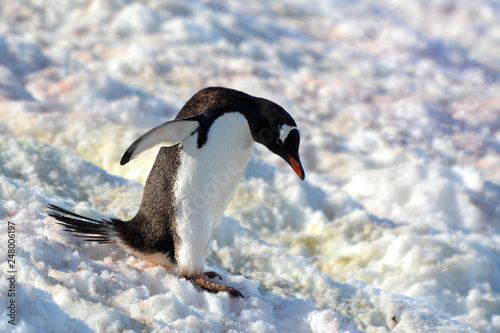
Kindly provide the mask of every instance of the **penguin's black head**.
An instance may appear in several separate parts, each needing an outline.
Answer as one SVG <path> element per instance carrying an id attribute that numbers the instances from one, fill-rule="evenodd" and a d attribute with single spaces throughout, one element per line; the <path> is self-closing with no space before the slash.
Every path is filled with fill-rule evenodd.
<path id="1" fill-rule="evenodd" d="M 263 99 L 259 99 L 259 102 L 262 116 L 260 120 L 252 130 L 252 134 L 255 141 L 262 144 L 275 154 L 283 158 L 292 168 L 302 181 L 305 175 L 299 156 L 299 152 L 300 135 L 296 124 L 293 118 L 280 106 L 270 101 Z"/>

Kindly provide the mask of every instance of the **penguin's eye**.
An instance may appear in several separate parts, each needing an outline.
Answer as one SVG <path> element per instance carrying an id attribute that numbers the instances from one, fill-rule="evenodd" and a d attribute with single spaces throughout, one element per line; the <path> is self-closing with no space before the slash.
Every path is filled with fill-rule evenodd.
<path id="1" fill-rule="evenodd" d="M 283 145 L 284 144 L 283 140 L 280 139 L 282 138 L 278 138 L 276 142 L 277 142 L 278 145 Z"/>

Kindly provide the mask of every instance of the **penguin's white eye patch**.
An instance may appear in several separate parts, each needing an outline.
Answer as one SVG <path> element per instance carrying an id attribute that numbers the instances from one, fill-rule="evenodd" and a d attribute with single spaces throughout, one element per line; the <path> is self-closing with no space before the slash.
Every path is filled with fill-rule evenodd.
<path id="1" fill-rule="evenodd" d="M 279 130 L 279 136 L 277 142 L 278 144 L 282 145 L 285 141 L 291 131 L 298 128 L 296 126 L 282 125 Z M 281 144 L 279 143 L 281 140 Z"/>

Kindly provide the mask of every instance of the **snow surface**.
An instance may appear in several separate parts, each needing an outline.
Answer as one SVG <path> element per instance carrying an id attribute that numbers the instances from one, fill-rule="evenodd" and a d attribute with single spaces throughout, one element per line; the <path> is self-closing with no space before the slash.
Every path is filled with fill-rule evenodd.
<path id="1" fill-rule="evenodd" d="M 496 332 L 500 331 L 500 5 L 494 0 L 358 1 L 331 0 L 253 1 L 104 1 L 37 0 L 33 1 L 5 1 L 0 4 L 0 233 L 7 236 L 7 221 L 16 223 L 17 325 L 8 331 L 29 332 L 54 331 L 311 332 Z M 212 255 L 206 265 L 247 296 L 243 299 L 200 291 L 187 281 L 127 254 L 116 246 L 92 245 L 62 231 L 44 212 L 49 202 L 95 218 L 111 216 L 128 219 L 136 212 L 155 152 L 147 153 L 123 167 L 118 164 L 125 149 L 146 130 L 174 117 L 185 101 L 201 88 L 213 85 L 227 86 L 276 101 L 293 115 L 301 130 L 301 155 L 307 178 L 302 183 L 287 165 L 262 147 L 257 147 L 231 204 L 215 229 Z M 0 272 L 1 318 L 6 321 L 7 238 L 2 235 Z"/>

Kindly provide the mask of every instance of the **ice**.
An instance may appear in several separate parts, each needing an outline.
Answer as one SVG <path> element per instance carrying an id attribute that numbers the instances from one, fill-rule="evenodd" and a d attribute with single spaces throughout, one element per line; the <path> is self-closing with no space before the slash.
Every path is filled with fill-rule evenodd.
<path id="1" fill-rule="evenodd" d="M 122 1 L 36 1 L 3 2 L 0 6 L 0 230 L 5 236 L 8 221 L 16 223 L 17 319 L 16 332 L 62 331 L 309 332 L 499 332 L 500 326 L 500 122 L 499 6 L 494 0 L 460 1 L 263 1 L 243 2 L 212 0 L 126 2 Z M 295 117 L 301 132 L 301 156 L 307 179 L 302 183 L 285 162 L 258 145 L 231 203 L 214 231 L 211 257 L 205 263 L 246 296 L 242 299 L 199 291 L 192 283 L 125 253 L 114 245 L 92 245 L 66 233 L 44 211 L 49 202 L 94 218 L 115 216 L 126 220 L 134 215 L 140 203 L 143 186 L 155 156 L 154 150 L 122 167 L 118 163 L 125 149 L 147 130 L 174 117 L 187 99 L 200 89 L 213 85 L 227 86 L 278 102 Z M 3 242 L 0 279 L 2 293 L 8 289 L 7 256 Z M 6 307 L 2 306 L 1 317 L 6 318 Z"/>

